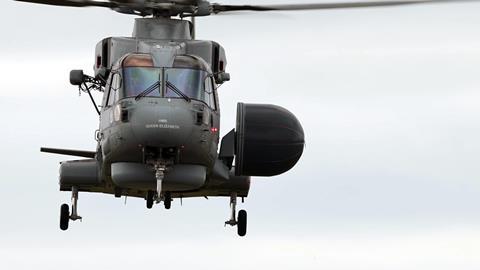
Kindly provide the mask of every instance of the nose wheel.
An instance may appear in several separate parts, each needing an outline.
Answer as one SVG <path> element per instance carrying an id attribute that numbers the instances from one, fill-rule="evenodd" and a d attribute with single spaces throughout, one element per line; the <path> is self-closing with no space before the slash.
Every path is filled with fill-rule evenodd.
<path id="1" fill-rule="evenodd" d="M 165 162 L 156 162 L 153 168 L 155 173 L 155 177 L 157 182 L 156 191 L 151 190 L 147 192 L 146 201 L 146 205 L 148 209 L 151 209 L 154 203 L 160 203 L 162 200 L 166 209 L 171 209 L 171 203 L 172 199 L 171 192 L 167 191 L 162 191 L 162 185 L 166 170 L 167 170 Z"/>
<path id="2" fill-rule="evenodd" d="M 149 191 L 147 192 L 146 201 L 146 206 L 149 210 L 150 209 L 153 207 L 154 199 L 154 195 L 155 195 L 154 191 Z"/>
<path id="3" fill-rule="evenodd" d="M 238 235 L 242 237 L 246 235 L 247 229 L 247 214 L 246 210 L 240 210 L 238 213 L 238 220 L 236 214 L 237 195 L 236 193 L 232 193 L 230 197 L 231 216 L 229 220 L 225 222 L 225 226 L 228 225 L 233 226 L 237 226 L 237 231 Z"/>
<path id="4" fill-rule="evenodd" d="M 171 196 L 171 192 L 167 191 L 166 193 L 165 191 L 164 198 L 164 205 L 165 209 L 170 209 L 171 207 L 172 198 Z"/>
<path id="5" fill-rule="evenodd" d="M 70 220 L 74 221 L 80 219 L 81 221 L 82 217 L 78 215 L 77 211 L 78 195 L 78 188 L 76 187 L 72 187 L 72 199 L 71 215 L 70 212 L 70 208 L 68 204 L 62 204 L 60 210 L 60 229 L 64 231 L 68 229 Z"/>
<path id="6" fill-rule="evenodd" d="M 153 207 L 154 202 L 156 202 L 155 198 L 161 196 L 155 195 L 157 194 L 153 191 L 149 191 L 147 192 L 146 201 L 146 206 L 149 210 L 150 209 Z M 164 200 L 164 205 L 165 209 L 170 209 L 172 200 L 171 192 L 167 191 L 165 192 L 164 193 L 162 197 L 161 195 L 163 202 Z"/>

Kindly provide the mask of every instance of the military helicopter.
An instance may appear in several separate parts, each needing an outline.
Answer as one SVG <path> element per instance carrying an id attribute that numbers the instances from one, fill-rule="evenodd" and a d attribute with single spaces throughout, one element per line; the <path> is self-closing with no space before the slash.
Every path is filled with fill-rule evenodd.
<path id="1" fill-rule="evenodd" d="M 165 209 L 170 209 L 172 200 L 194 197 L 222 196 L 230 198 L 231 214 L 225 225 L 237 226 L 238 235 L 245 236 L 247 229 L 247 214 L 245 210 L 236 211 L 237 197 L 243 199 L 248 196 L 251 176 L 273 176 L 281 174 L 293 168 L 302 155 L 305 143 L 304 131 L 298 119 L 288 110 L 276 105 L 237 103 L 236 126 L 220 140 L 220 104 L 217 94 L 218 87 L 231 79 L 226 70 L 227 61 L 225 49 L 215 41 L 195 40 L 195 18 L 234 11 L 259 11 L 358 8 L 432 3 L 461 2 L 451 0 L 399 1 L 382 1 L 278 5 L 224 5 L 201 0 L 127 0 L 105 1 L 79 0 L 15 0 L 22 2 L 74 7 L 105 7 L 121 13 L 141 16 L 136 18 L 132 37 L 111 37 L 103 39 L 95 47 L 94 76 L 88 76 L 81 70 L 71 70 L 70 83 L 88 94 L 100 119 L 99 128 L 96 132 L 97 150 L 90 151 L 50 148 L 41 148 L 42 152 L 81 157 L 85 159 L 64 161 L 60 166 L 60 190 L 72 192 L 71 206 L 62 203 L 60 211 L 60 230 L 68 230 L 69 222 L 81 219 L 77 210 L 79 192 L 92 192 L 110 194 L 116 197 L 126 196 L 146 199 L 147 209 L 163 201 Z M 93 97 L 92 91 L 103 92 L 103 98 L 99 106 Z"/>

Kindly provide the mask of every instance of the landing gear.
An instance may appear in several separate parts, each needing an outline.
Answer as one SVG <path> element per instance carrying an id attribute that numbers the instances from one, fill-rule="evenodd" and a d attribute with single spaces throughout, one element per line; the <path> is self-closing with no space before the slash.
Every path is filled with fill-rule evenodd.
<path id="1" fill-rule="evenodd" d="M 243 237 L 244 236 L 246 235 L 247 227 L 247 213 L 245 210 L 241 210 L 238 212 L 238 216 L 237 231 L 238 235 Z"/>
<path id="2" fill-rule="evenodd" d="M 237 194 L 233 192 L 230 196 L 230 198 L 231 216 L 229 220 L 225 222 L 225 225 L 236 226 L 237 226 L 237 231 L 238 235 L 242 237 L 246 235 L 247 225 L 247 212 L 244 210 L 240 210 L 238 213 L 238 221 L 236 218 L 236 214 Z"/>
<path id="3" fill-rule="evenodd" d="M 71 213 L 70 215 L 70 210 L 68 204 L 63 204 L 61 205 L 60 214 L 60 229 L 64 231 L 68 229 L 69 224 L 69 220 L 76 221 L 74 220 L 82 219 L 82 217 L 77 214 L 78 192 L 78 188 L 76 187 L 72 187 L 72 204 Z"/>
<path id="4" fill-rule="evenodd" d="M 172 197 L 171 199 L 171 194 L 168 190 L 166 193 L 165 191 L 164 198 L 164 203 L 165 209 L 170 209 L 171 207 Z"/>
<path id="5" fill-rule="evenodd" d="M 154 191 L 149 191 L 147 192 L 146 203 L 146 207 L 149 209 L 151 209 L 153 205 L 154 201 L 154 195 L 155 195 Z"/>
<path id="6" fill-rule="evenodd" d="M 121 188 L 115 187 L 114 192 L 115 199 L 116 198 L 120 198 L 122 195 L 123 190 Z"/>
<path id="7" fill-rule="evenodd" d="M 76 187 L 72 187 L 72 200 L 71 198 L 72 204 L 72 213 L 70 217 L 71 220 L 73 221 L 78 220 L 83 218 L 77 214 L 77 210 L 78 194 L 78 188 Z"/>
<path id="8" fill-rule="evenodd" d="M 164 202 L 165 209 L 170 209 L 172 200 L 171 193 L 172 192 L 167 191 L 166 193 L 165 191 L 163 196 L 158 196 L 155 191 L 149 191 L 147 192 L 146 201 L 146 205 L 148 209 L 151 209 L 153 206 L 154 202 L 160 197 L 161 197 Z"/>
<path id="9" fill-rule="evenodd" d="M 230 197 L 230 201 L 231 213 L 230 220 L 226 221 L 225 224 L 226 225 L 234 226 L 237 224 L 236 217 L 236 206 L 237 200 L 236 195 L 237 195 L 236 193 L 232 193 Z"/>
<path id="10" fill-rule="evenodd" d="M 164 163 L 160 162 L 158 162 L 154 167 L 155 171 L 155 175 L 157 183 L 157 195 L 155 199 L 156 201 L 156 203 L 161 203 L 160 202 L 162 199 L 162 182 L 164 178 L 165 174 L 166 166 Z"/>
<path id="11" fill-rule="evenodd" d="M 69 222 L 70 216 L 69 208 L 68 204 L 62 204 L 60 210 L 60 229 L 64 231 L 68 229 Z"/>
<path id="12" fill-rule="evenodd" d="M 165 163 L 163 162 L 157 162 L 154 166 L 155 176 L 157 183 L 155 196 L 154 194 L 153 199 L 157 204 L 164 200 L 164 204 L 166 210 L 171 208 L 171 202 L 172 200 L 170 191 L 162 192 L 162 183 L 165 176 L 165 173 L 167 168 Z M 147 198 L 147 207 L 151 209 L 151 204 L 149 204 L 149 200 Z"/>

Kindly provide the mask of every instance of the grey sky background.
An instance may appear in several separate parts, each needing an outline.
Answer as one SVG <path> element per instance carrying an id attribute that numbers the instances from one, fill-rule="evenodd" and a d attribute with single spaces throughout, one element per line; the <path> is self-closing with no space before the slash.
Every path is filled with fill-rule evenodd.
<path id="1" fill-rule="evenodd" d="M 79 211 L 85 221 L 72 223 L 68 232 L 58 230 L 59 205 L 70 200 L 70 194 L 58 192 L 58 162 L 69 158 L 38 153 L 40 146 L 95 149 L 94 131 L 98 126 L 98 119 L 87 96 L 78 97 L 78 91 L 67 82 L 70 69 L 82 68 L 92 74 L 95 44 L 105 36 L 130 36 L 134 17 L 94 8 L 78 9 L 49 7 L 2 1 L 0 57 L 0 107 L 3 114 L 0 151 L 1 174 L 0 205 L 0 269 L 81 269 L 106 267 L 120 269 L 148 267 L 178 269 L 235 269 L 254 268 L 297 269 L 480 269 L 480 171 L 480 106 L 480 30 L 479 3 L 432 5 L 373 9 L 214 16 L 198 20 L 197 38 L 216 40 L 226 48 L 232 80 L 220 88 L 223 135 L 234 127 L 236 102 L 276 103 L 294 112 L 304 126 L 307 142 L 304 155 L 296 167 L 284 175 L 267 179 L 253 178 L 250 196 L 241 207 L 249 211 L 248 237 L 238 238 L 234 228 L 224 228 L 223 223 L 228 217 L 229 206 L 227 198 L 185 199 L 182 208 L 177 200 L 167 212 L 160 206 L 148 211 L 142 199 L 119 199 L 99 194 L 80 194 Z M 222 1 L 226 3 L 245 3 L 237 1 Z"/>

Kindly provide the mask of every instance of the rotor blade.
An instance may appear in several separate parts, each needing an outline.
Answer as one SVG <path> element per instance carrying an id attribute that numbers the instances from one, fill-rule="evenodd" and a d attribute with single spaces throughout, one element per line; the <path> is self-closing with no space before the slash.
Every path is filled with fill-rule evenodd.
<path id="1" fill-rule="evenodd" d="M 157 12 L 161 13 L 170 12 L 168 15 L 175 16 L 185 12 L 181 9 L 175 12 L 174 7 L 181 7 L 188 8 L 187 10 L 190 14 L 195 7 L 201 3 L 209 5 L 205 0 L 101 0 L 103 1 L 97 0 L 15 0 L 15 1 L 32 3 L 49 5 L 73 7 L 105 7 L 121 13 L 145 16 L 152 15 Z"/>
<path id="2" fill-rule="evenodd" d="M 117 6 L 117 4 L 110 2 L 105 2 L 89 0 L 16 0 L 14 1 L 23 2 L 51 5 L 61 6 L 76 7 L 86 7 L 91 6 L 104 7 L 113 8 Z"/>
<path id="3" fill-rule="evenodd" d="M 94 158 L 96 154 L 96 152 L 92 151 L 75 150 L 65 149 L 45 148 L 44 148 L 42 147 L 40 150 L 41 152 L 57 154 L 63 155 L 67 155 L 74 156 L 90 158 Z"/>
<path id="4" fill-rule="evenodd" d="M 272 5 L 228 5 L 212 4 L 213 13 L 236 11 L 277 11 L 310 10 L 333 9 L 365 8 L 370 7 L 381 7 L 394 6 L 418 4 L 437 3 L 441 3 L 474 2 L 478 2 L 478 0 L 406 0 L 402 1 L 362 1 L 338 3 L 298 4 Z"/>

